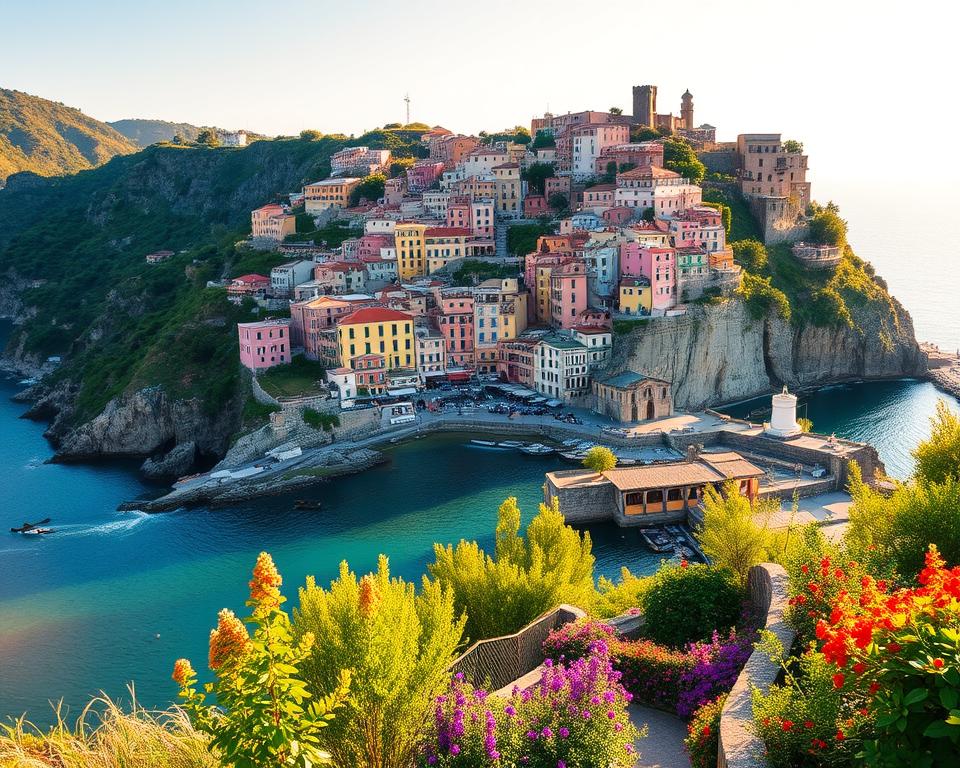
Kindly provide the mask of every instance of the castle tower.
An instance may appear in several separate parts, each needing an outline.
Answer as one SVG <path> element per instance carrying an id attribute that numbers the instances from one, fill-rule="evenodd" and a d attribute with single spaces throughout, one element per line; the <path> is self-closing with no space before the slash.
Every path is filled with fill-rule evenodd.
<path id="1" fill-rule="evenodd" d="M 656 103 L 657 87 L 653 85 L 633 86 L 633 120 L 635 124 L 646 126 L 651 128 L 655 128 L 656 118 Z"/>
<path id="2" fill-rule="evenodd" d="M 683 121 L 683 127 L 688 130 L 694 128 L 694 108 L 692 95 L 687 88 L 682 96 L 681 103 L 681 117 Z"/>

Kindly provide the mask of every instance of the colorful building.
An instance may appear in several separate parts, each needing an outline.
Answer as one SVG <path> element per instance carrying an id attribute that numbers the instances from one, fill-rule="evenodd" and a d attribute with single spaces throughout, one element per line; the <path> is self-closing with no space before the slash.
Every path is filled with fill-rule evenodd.
<path id="1" fill-rule="evenodd" d="M 427 325 L 415 326 L 415 351 L 416 367 L 421 383 L 426 384 L 429 379 L 443 376 L 445 369 L 445 348 L 444 337 L 437 329 Z"/>
<path id="2" fill-rule="evenodd" d="M 350 204 L 350 197 L 353 189 L 361 183 L 361 179 L 349 177 L 343 178 L 331 178 L 304 185 L 305 212 L 309 214 L 317 214 L 331 208 L 347 208 Z"/>
<path id="3" fill-rule="evenodd" d="M 536 349 L 539 343 L 539 339 L 531 337 L 520 337 L 513 339 L 500 340 L 497 345 L 497 372 L 499 379 L 533 388 L 535 379 L 534 373 Z"/>
<path id="4" fill-rule="evenodd" d="M 296 230 L 296 218 L 278 204 L 268 204 L 251 212 L 251 237 L 256 240 L 266 240 L 281 242 L 288 235 L 294 234 Z"/>
<path id="5" fill-rule="evenodd" d="M 289 363 L 291 358 L 290 321 L 287 317 L 238 324 L 240 360 L 245 367 L 254 372 Z"/>
<path id="6" fill-rule="evenodd" d="M 702 189 L 676 173 L 665 168 L 649 167 L 633 169 L 616 175 L 615 205 L 639 209 L 643 211 L 652 207 L 657 218 L 671 218 L 686 209 L 700 205 L 702 200 Z"/>
<path id="7" fill-rule="evenodd" d="M 253 295 L 266 292 L 270 287 L 271 283 L 270 278 L 257 274 L 247 274 L 231 279 L 227 287 L 227 294 L 235 296 Z"/>
<path id="8" fill-rule="evenodd" d="M 497 346 L 499 341 L 516 337 L 525 330 L 527 323 L 527 292 L 519 290 L 519 284 L 517 278 L 491 279 L 483 282 L 474 289 L 475 364 L 479 373 L 495 373 L 497 368 Z"/>
<path id="9" fill-rule="evenodd" d="M 651 295 L 651 312 L 659 313 L 676 305 L 676 251 L 671 248 L 647 248 L 636 242 L 629 242 L 621 245 L 621 277 L 645 277 L 650 281 Z"/>
<path id="10" fill-rule="evenodd" d="M 550 270 L 550 310 L 551 324 L 556 328 L 570 328 L 577 324 L 577 318 L 588 306 L 587 296 L 588 292 L 586 266 L 582 259 L 570 259 Z"/>
<path id="11" fill-rule="evenodd" d="M 645 277 L 636 277 L 624 276 L 620 283 L 619 290 L 618 311 L 624 314 L 633 315 L 650 315 L 652 308 L 652 293 L 649 279 Z"/>
<path id="12" fill-rule="evenodd" d="M 534 388 L 546 396 L 569 403 L 588 392 L 590 385 L 587 348 L 570 336 L 558 334 L 550 334 L 540 339 L 534 357 Z"/>
<path id="13" fill-rule="evenodd" d="M 589 369 L 593 371 L 605 367 L 609 361 L 612 351 L 612 331 L 606 328 L 579 325 L 572 328 L 570 332 L 572 338 L 582 344 L 587 350 L 587 362 Z"/>
<path id="14" fill-rule="evenodd" d="M 594 378 L 592 385 L 593 399 L 593 410 L 621 422 L 633 422 L 663 418 L 670 416 L 672 412 L 672 396 L 670 383 L 631 371 L 625 371 L 604 377 Z"/>
<path id="15" fill-rule="evenodd" d="M 408 190 L 411 192 L 421 192 L 430 188 L 437 182 L 444 170 L 444 166 L 443 162 L 428 160 L 419 160 L 406 172 Z"/>
<path id="16" fill-rule="evenodd" d="M 506 217 L 519 218 L 523 212 L 523 203 L 522 184 L 519 164 L 511 162 L 495 166 L 492 170 L 496 184 L 495 201 L 496 211 Z"/>
<path id="17" fill-rule="evenodd" d="M 383 307 L 369 307 L 355 311 L 337 323 L 338 345 L 340 353 L 341 367 L 357 368 L 353 361 L 368 355 L 382 355 L 386 369 L 414 368 L 414 353 L 413 317 L 409 314 Z"/>
<path id="18" fill-rule="evenodd" d="M 571 131 L 571 174 L 574 179 L 585 179 L 605 171 L 597 166 L 597 161 L 606 147 L 625 144 L 629 141 L 630 126 L 622 124 L 598 123 L 575 127 Z"/>
<path id="19" fill-rule="evenodd" d="M 306 358 L 317 360 L 325 358 L 321 333 L 335 327 L 338 320 L 345 317 L 362 308 L 377 305 L 377 301 L 371 296 L 361 294 L 342 296 L 321 296 L 290 304 L 291 322 L 290 328 L 291 344 L 296 347 L 303 347 Z"/>
<path id="20" fill-rule="evenodd" d="M 424 231 L 423 239 L 427 273 L 431 274 L 447 265 L 450 261 L 464 258 L 467 254 L 467 241 L 473 235 L 469 228 L 451 227 L 432 227 Z"/>
<path id="21" fill-rule="evenodd" d="M 472 292 L 454 289 L 442 293 L 437 310 L 437 320 L 439 329 L 445 340 L 445 354 L 447 367 L 474 368 L 475 364 L 474 307 L 474 297 Z"/>
<path id="22" fill-rule="evenodd" d="M 425 231 L 429 229 L 428 225 L 409 222 L 398 222 L 394 230 L 395 242 L 397 253 L 397 269 L 399 280 L 406 281 L 413 277 L 426 274 Z"/>

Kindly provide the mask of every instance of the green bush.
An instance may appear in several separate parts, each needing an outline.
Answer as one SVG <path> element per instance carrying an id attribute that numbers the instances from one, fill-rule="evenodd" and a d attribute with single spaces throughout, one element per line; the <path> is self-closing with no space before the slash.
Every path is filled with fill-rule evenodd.
<path id="1" fill-rule="evenodd" d="M 641 607 L 646 619 L 644 635 L 655 641 L 676 648 L 681 648 L 692 642 L 709 640 L 715 630 L 721 633 L 734 626 L 741 613 L 742 594 L 734 574 L 727 570 L 699 564 L 665 566 L 655 575 Z"/>
<path id="2" fill-rule="evenodd" d="M 763 319 L 771 309 L 775 310 L 780 317 L 788 321 L 791 317 L 792 311 L 790 302 L 785 294 L 771 284 L 771 279 L 757 276 L 745 271 L 740 286 L 737 290 L 738 295 L 744 300 L 751 315 L 755 319 Z"/>
<path id="3" fill-rule="evenodd" d="M 642 605 L 645 596 L 651 585 L 651 578 L 635 576 L 628 568 L 622 567 L 620 578 L 617 582 L 602 576 L 598 579 L 596 596 L 593 604 L 592 615 L 602 618 L 611 618 L 625 613 Z"/>
<path id="4" fill-rule="evenodd" d="M 716 768 L 718 754 L 720 722 L 723 707 L 728 695 L 724 694 L 705 704 L 698 709 L 691 718 L 687 728 L 687 735 L 684 741 L 685 749 L 690 759 L 691 768 Z"/>
<path id="5" fill-rule="evenodd" d="M 606 472 L 616 467 L 617 462 L 617 458 L 613 451 L 605 446 L 595 446 L 588 451 L 582 462 L 584 467 L 598 473 Z"/>
<path id="6" fill-rule="evenodd" d="M 334 428 L 340 426 L 340 420 L 338 415 L 334 413 L 329 413 L 319 412 L 311 408 L 305 408 L 303 412 L 303 419 L 306 424 L 316 429 L 322 429 L 329 432 Z"/>
<path id="7" fill-rule="evenodd" d="M 749 239 L 735 241 L 731 243 L 735 261 L 748 271 L 760 275 L 766 271 L 768 263 L 768 256 L 766 248 L 759 240 Z"/>

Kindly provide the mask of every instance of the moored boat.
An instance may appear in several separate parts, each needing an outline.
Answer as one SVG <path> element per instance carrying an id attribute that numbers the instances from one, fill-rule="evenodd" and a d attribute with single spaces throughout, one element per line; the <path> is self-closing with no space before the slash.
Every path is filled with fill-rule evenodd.
<path id="1" fill-rule="evenodd" d="M 487 440 L 475 439 L 471 439 L 470 442 L 471 444 L 483 447 L 496 447 L 496 442 Z"/>
<path id="2" fill-rule="evenodd" d="M 674 543 L 664 532 L 654 528 L 643 528 L 638 532 L 646 545 L 653 551 L 658 553 L 663 552 L 672 551 L 674 547 Z"/>
<path id="3" fill-rule="evenodd" d="M 518 449 L 524 447 L 526 444 L 520 441 L 508 440 L 497 443 L 497 447 L 511 449 Z"/>
<path id="4" fill-rule="evenodd" d="M 554 453 L 555 449 L 539 443 L 534 443 L 520 448 L 521 451 L 529 455 L 545 455 Z"/>
<path id="5" fill-rule="evenodd" d="M 37 527 L 26 530 L 20 532 L 24 535 L 37 535 L 50 534 L 54 532 L 54 530 L 49 528 Z"/>

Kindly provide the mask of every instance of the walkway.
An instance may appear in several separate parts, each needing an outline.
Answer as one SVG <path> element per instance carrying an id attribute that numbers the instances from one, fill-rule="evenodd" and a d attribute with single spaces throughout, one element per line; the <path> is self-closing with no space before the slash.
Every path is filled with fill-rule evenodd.
<path id="1" fill-rule="evenodd" d="M 684 750 L 683 741 L 686 735 L 686 724 L 680 718 L 662 711 L 639 705 L 630 705 L 630 714 L 632 722 L 640 729 L 647 724 L 649 731 L 647 737 L 639 740 L 636 745 L 639 754 L 635 768 L 690 768 L 689 758 Z"/>

